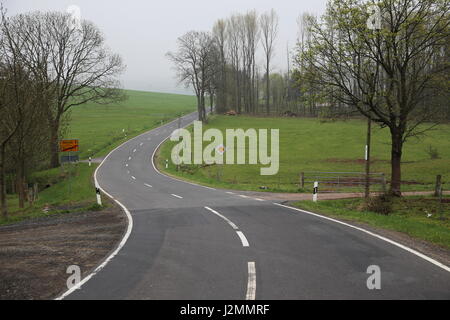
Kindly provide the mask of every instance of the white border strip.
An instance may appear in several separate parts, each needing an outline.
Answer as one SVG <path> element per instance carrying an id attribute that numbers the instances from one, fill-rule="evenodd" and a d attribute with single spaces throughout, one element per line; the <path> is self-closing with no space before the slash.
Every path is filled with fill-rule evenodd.
<path id="1" fill-rule="evenodd" d="M 210 187 L 190 182 L 165 174 L 158 170 L 155 164 L 155 157 L 156 153 L 160 148 L 160 146 L 170 138 L 170 134 L 169 136 L 162 140 L 157 146 L 152 154 L 151 158 L 151 162 L 154 169 L 157 173 L 163 176 L 177 181 L 196 186 L 212 190 L 217 190 L 217 189 Z M 192 122 L 187 124 L 184 128 L 192 124 L 194 122 L 192 121 Z"/>
<path id="2" fill-rule="evenodd" d="M 275 205 L 290 209 L 304 213 L 334 222 L 360 231 L 382 240 L 396 246 L 413 254 L 441 268 L 450 273 L 450 268 L 447 266 L 419 252 L 413 249 L 387 238 L 367 230 L 335 219 L 304 210 L 289 206 L 277 203 L 272 203 Z"/>
<path id="3" fill-rule="evenodd" d="M 94 173 L 94 177 L 95 185 L 106 195 L 117 203 L 124 211 L 128 220 L 128 224 L 127 229 L 121 241 L 118 246 L 97 268 L 90 274 L 84 278 L 76 285 L 71 288 L 55 299 L 56 300 L 61 300 L 80 288 L 95 275 L 105 267 L 118 253 L 126 243 L 131 233 L 133 226 L 133 220 L 131 215 L 129 211 L 122 203 L 117 200 L 102 188 L 98 183 L 97 175 L 98 171 L 111 154 L 124 145 L 131 141 L 149 133 L 154 130 L 161 127 L 156 127 L 124 142 L 111 151 L 107 155 L 96 169 Z M 177 120 L 176 119 L 168 123 L 161 125 L 165 126 Z"/>

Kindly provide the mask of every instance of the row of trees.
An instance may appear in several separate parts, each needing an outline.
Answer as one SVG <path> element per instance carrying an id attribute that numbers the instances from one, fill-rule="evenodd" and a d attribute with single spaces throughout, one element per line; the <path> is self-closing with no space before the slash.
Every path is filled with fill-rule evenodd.
<path id="1" fill-rule="evenodd" d="M 294 53 L 295 69 L 286 75 L 271 73 L 271 61 L 274 54 L 278 22 L 277 15 L 273 10 L 260 16 L 254 11 L 217 21 L 211 32 L 189 32 L 178 39 L 178 52 L 168 54 L 175 64 L 181 82 L 194 87 L 198 98 L 200 119 L 205 121 L 205 95 L 216 98 L 216 106 L 218 113 L 233 109 L 240 113 L 267 113 L 293 110 L 302 115 L 325 116 L 361 116 L 390 129 L 392 150 L 391 155 L 391 194 L 400 195 L 402 150 L 406 139 L 422 134 L 441 120 L 449 118 L 449 28 L 450 0 L 329 0 L 325 14 L 320 19 L 310 14 L 302 14 L 299 19 L 299 35 L 298 44 Z M 260 69 L 255 61 L 258 47 L 264 52 L 264 76 L 260 76 Z M 264 101 L 264 110 L 259 101 Z"/>
<path id="2" fill-rule="evenodd" d="M 2 215 L 7 216 L 6 189 L 6 178 L 15 177 L 20 207 L 24 207 L 25 195 L 25 184 L 32 171 L 45 168 L 53 168 L 59 166 L 59 142 L 72 107 L 89 102 L 105 103 L 123 98 L 121 91 L 117 89 L 119 84 L 117 78 L 124 68 L 121 58 L 107 49 L 101 31 L 89 21 L 75 21 L 71 15 L 59 12 L 37 12 L 9 17 L 5 10 L 1 7 L 0 36 L 0 194 Z"/>
<path id="3" fill-rule="evenodd" d="M 190 31 L 178 39 L 178 52 L 170 52 L 166 55 L 174 62 L 180 82 L 193 87 L 198 99 L 199 113 L 199 118 L 205 122 L 205 95 L 214 100 L 217 112 L 224 112 L 231 109 L 241 113 L 260 113 L 262 110 L 260 102 L 264 100 L 264 107 L 266 114 L 271 112 L 270 98 L 273 91 L 277 91 L 279 87 L 271 87 L 271 64 L 275 51 L 275 45 L 278 29 L 278 17 L 274 10 L 260 15 L 255 11 L 251 11 L 245 14 L 236 14 L 227 19 L 220 19 L 214 25 L 211 32 Z M 261 76 L 261 69 L 257 63 L 257 55 L 260 50 L 264 56 L 264 76 Z M 276 95 L 276 99 L 284 95 L 284 92 Z"/>
<path id="4" fill-rule="evenodd" d="M 336 114 L 349 114 L 355 111 L 383 127 L 389 128 L 391 135 L 391 194 L 400 195 L 401 177 L 401 164 L 403 145 L 407 139 L 422 134 L 444 118 L 444 112 L 449 114 L 449 86 L 450 0 L 386 0 L 374 1 L 352 0 L 330 0 L 325 15 L 320 19 L 307 14 L 302 17 L 303 35 L 297 49 L 297 64 L 295 74 L 303 96 L 311 105 L 320 104 Z"/>

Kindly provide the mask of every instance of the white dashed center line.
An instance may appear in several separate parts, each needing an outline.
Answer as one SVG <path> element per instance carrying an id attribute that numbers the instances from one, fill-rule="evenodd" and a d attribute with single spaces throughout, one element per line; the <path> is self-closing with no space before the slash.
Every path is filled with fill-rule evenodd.
<path id="1" fill-rule="evenodd" d="M 234 230 L 238 230 L 238 227 L 230 220 L 226 217 L 222 215 L 216 211 L 208 207 L 205 207 L 205 208 L 221 218 L 227 222 Z"/>
<path id="2" fill-rule="evenodd" d="M 235 224 L 230 220 L 226 217 L 221 214 L 215 210 L 212 209 L 208 207 L 205 207 L 205 210 L 206 209 L 213 213 L 227 222 L 236 232 L 242 243 L 243 247 L 249 247 L 249 243 L 242 231 L 239 231 L 239 229 L 236 224 Z"/>
<path id="3" fill-rule="evenodd" d="M 144 183 L 144 185 L 150 188 L 152 188 L 152 185 L 150 185 L 146 183 Z"/>
<path id="4" fill-rule="evenodd" d="M 248 262 L 248 282 L 247 289 L 246 300 L 255 300 L 256 292 L 256 273 L 255 262 Z"/>
<path id="5" fill-rule="evenodd" d="M 173 196 L 180 199 L 182 199 L 184 198 L 180 196 L 175 194 L 170 194 Z"/>
<path id="6" fill-rule="evenodd" d="M 137 179 L 133 176 L 130 177 L 134 180 L 135 180 Z"/>
<path id="7" fill-rule="evenodd" d="M 240 231 L 236 231 L 236 232 L 241 240 L 243 247 L 249 247 L 249 244 L 247 239 L 244 234 Z"/>
<path id="8" fill-rule="evenodd" d="M 134 153 L 138 150 L 134 149 L 133 152 Z"/>

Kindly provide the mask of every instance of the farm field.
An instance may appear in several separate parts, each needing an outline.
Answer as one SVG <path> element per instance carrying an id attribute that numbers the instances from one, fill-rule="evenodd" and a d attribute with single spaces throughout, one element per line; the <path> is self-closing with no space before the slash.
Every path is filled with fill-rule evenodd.
<path id="1" fill-rule="evenodd" d="M 80 139 L 80 158 L 84 159 L 90 156 L 94 157 L 106 155 L 114 146 L 118 145 L 127 139 L 161 125 L 161 121 L 166 122 L 176 117 L 196 110 L 196 101 L 194 96 L 160 93 L 126 90 L 128 99 L 119 103 L 104 105 L 90 103 L 72 108 L 70 116 L 70 124 L 65 136 L 68 139 Z"/>
<path id="2" fill-rule="evenodd" d="M 170 159 L 171 149 L 177 143 L 168 141 L 161 148 L 158 163 L 161 168 L 170 174 L 207 185 L 233 189 L 252 190 L 259 190 L 264 187 L 273 192 L 310 192 L 312 184 L 305 184 L 304 190 L 299 189 L 299 172 L 317 171 L 326 172 L 364 172 L 365 164 L 364 157 L 366 138 L 366 122 L 361 120 L 334 121 L 335 122 L 309 118 L 262 118 L 243 116 L 213 116 L 203 130 L 210 128 L 217 128 L 223 131 L 228 128 L 280 129 L 280 168 L 278 174 L 273 176 L 260 176 L 261 165 L 216 165 L 208 166 L 186 165 L 179 172 L 172 163 L 167 170 L 163 166 L 165 159 Z M 403 155 L 402 171 L 403 191 L 432 191 L 437 174 L 442 174 L 445 183 L 450 175 L 450 125 L 443 125 L 419 138 L 412 138 L 406 142 Z M 388 129 L 375 127 L 372 132 L 372 153 L 371 172 L 384 173 L 389 184 L 390 172 L 390 137 Z M 433 160 L 429 153 L 430 147 L 437 150 L 438 158 Z M 376 185 L 375 191 L 381 189 Z"/>

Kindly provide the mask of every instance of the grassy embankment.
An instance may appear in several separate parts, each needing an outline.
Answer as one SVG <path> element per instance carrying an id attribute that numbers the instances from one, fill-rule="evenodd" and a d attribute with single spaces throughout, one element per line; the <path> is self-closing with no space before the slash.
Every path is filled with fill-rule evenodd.
<path id="1" fill-rule="evenodd" d="M 195 98 L 191 96 L 133 91 L 127 91 L 128 99 L 121 103 L 106 105 L 87 104 L 82 106 L 74 107 L 71 113 L 69 128 L 66 134 L 66 139 L 80 139 L 80 159 L 85 159 L 90 156 L 95 157 L 105 156 L 108 152 L 128 139 L 160 125 L 180 115 L 195 111 L 196 107 Z M 8 196 L 9 216 L 6 220 L 0 216 L 0 224 L 10 223 L 29 218 L 38 217 L 62 212 L 91 209 L 96 209 L 95 201 L 95 192 L 92 186 L 92 175 L 97 165 L 89 166 L 85 162 L 60 168 L 43 171 L 34 174 L 31 180 L 38 182 L 40 186 L 51 186 L 40 192 L 38 199 L 32 207 L 27 205 L 25 209 L 18 209 L 17 196 Z M 42 208 L 48 204 L 51 209 L 49 213 L 43 213 Z"/>
<path id="2" fill-rule="evenodd" d="M 425 240 L 448 249 L 450 249 L 450 197 L 445 198 L 446 202 L 442 203 L 431 197 L 406 197 L 399 199 L 392 199 L 392 213 L 385 215 L 379 214 L 369 211 L 365 208 L 363 199 L 326 200 L 315 203 L 311 201 L 304 201 L 293 203 L 296 207 L 342 220 L 367 224 L 373 227 L 402 232 L 414 238 Z"/>

